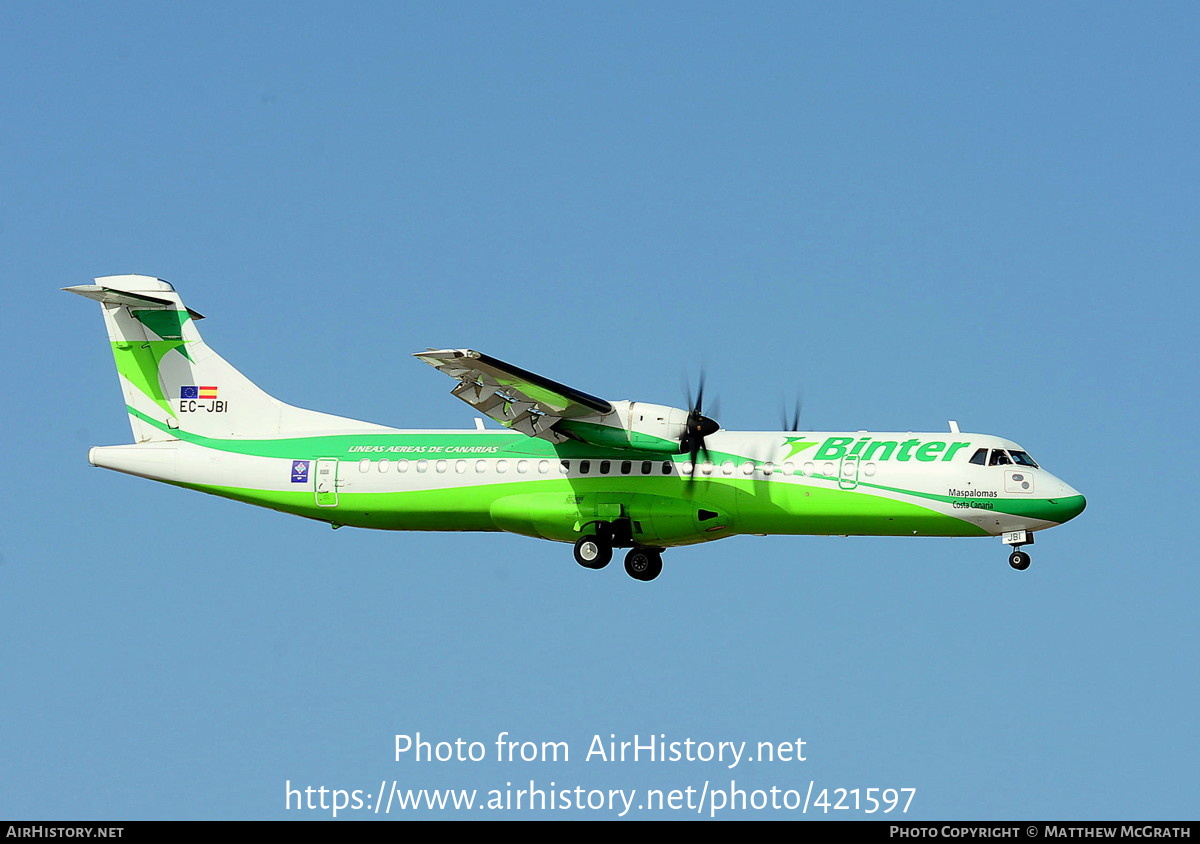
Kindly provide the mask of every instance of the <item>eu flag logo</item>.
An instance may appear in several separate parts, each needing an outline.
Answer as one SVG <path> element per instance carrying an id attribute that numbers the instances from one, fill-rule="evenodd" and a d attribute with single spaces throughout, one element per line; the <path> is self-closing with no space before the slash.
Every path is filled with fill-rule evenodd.
<path id="1" fill-rule="evenodd" d="M 309 473 L 310 461 L 304 460 L 292 460 L 291 483 L 306 483 L 309 478 Z"/>
<path id="2" fill-rule="evenodd" d="M 180 399 L 199 399 L 199 391 L 197 386 L 181 386 L 180 391 Z"/>

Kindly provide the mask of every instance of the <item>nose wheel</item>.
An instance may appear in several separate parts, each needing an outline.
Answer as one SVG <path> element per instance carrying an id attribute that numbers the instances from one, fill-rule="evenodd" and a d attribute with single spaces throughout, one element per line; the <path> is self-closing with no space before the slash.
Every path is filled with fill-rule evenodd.
<path id="1" fill-rule="evenodd" d="M 1021 546 L 1034 544 L 1034 532 L 1022 529 L 1003 533 L 1000 537 L 1004 543 L 1013 549 L 1009 557 L 1009 563 L 1012 568 L 1019 571 L 1023 571 L 1029 568 L 1031 560 L 1029 554 L 1021 550 Z"/>

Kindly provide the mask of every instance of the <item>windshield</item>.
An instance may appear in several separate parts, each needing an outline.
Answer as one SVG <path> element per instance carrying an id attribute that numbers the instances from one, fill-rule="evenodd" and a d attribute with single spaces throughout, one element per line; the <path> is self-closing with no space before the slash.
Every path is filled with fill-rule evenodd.
<path id="1" fill-rule="evenodd" d="M 1039 468 L 1038 464 L 1024 451 L 1011 450 L 1010 453 L 1014 463 L 1024 466 L 1035 468 Z"/>
<path id="2" fill-rule="evenodd" d="M 1026 452 L 1019 450 L 1013 450 L 980 448 L 974 453 L 969 462 L 979 465 L 1000 466 L 1016 465 L 1033 468 L 1041 468 Z"/>

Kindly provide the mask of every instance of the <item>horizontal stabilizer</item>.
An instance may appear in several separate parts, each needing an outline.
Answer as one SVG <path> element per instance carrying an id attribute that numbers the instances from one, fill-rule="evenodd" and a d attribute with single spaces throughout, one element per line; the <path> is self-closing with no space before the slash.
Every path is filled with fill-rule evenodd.
<path id="1" fill-rule="evenodd" d="M 179 304 L 172 300 L 149 295 L 144 293 L 137 293 L 96 285 L 77 285 L 61 289 L 107 304 L 127 306 L 138 309 L 167 309 L 174 310 L 179 308 Z M 193 320 L 204 319 L 203 315 L 185 306 L 187 312 Z"/>

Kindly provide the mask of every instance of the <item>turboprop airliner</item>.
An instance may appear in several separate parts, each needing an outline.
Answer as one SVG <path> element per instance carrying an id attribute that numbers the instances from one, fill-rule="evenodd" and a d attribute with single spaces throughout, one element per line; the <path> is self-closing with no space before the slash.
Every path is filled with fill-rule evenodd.
<path id="1" fill-rule="evenodd" d="M 575 561 L 587 569 L 602 569 L 621 548 L 627 574 L 644 582 L 659 576 L 665 549 L 745 535 L 1001 536 L 1013 569 L 1026 570 L 1035 532 L 1064 523 L 1084 511 L 1085 497 L 1035 462 L 1019 444 L 996 436 L 962 433 L 953 421 L 943 433 L 728 431 L 703 413 L 703 388 L 689 409 L 596 397 L 470 349 L 430 349 L 414 355 L 454 380 L 451 393 L 503 427 L 460 430 L 404 430 L 299 408 L 269 396 L 204 343 L 195 325 L 203 316 L 186 306 L 170 283 L 144 275 L 114 275 L 66 290 L 100 302 L 135 443 L 91 448 L 91 464 L 332 524 L 389 530 L 502 531 L 573 544 Z"/>

